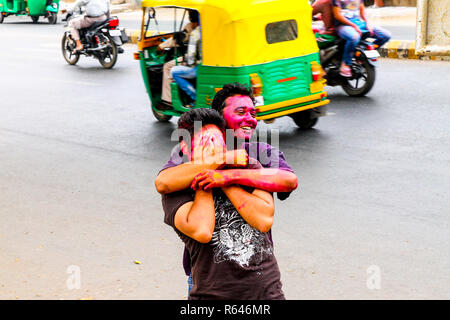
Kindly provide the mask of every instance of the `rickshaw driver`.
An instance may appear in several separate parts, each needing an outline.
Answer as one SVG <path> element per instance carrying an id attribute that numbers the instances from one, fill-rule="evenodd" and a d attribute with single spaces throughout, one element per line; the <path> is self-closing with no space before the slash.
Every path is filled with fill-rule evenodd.
<path id="1" fill-rule="evenodd" d="M 171 71 L 176 64 L 176 60 L 173 59 L 165 63 L 163 68 L 162 92 L 161 99 L 163 104 L 171 106 L 172 102 L 170 83 L 172 82 Z M 186 34 L 185 40 L 188 41 L 193 30 L 196 29 L 199 24 L 199 14 L 197 10 L 190 9 L 188 12 L 189 20 L 190 22 L 184 26 L 183 30 Z M 167 48 L 172 48 L 176 46 L 176 43 L 173 37 L 158 45 L 158 50 L 161 51 Z M 178 57 L 177 62 L 181 63 L 184 57 Z"/>
<path id="2" fill-rule="evenodd" d="M 391 36 L 390 32 L 382 28 L 375 26 L 371 26 L 365 15 L 365 10 L 364 1 L 360 0 L 333 0 L 333 13 L 336 25 L 336 31 L 339 37 L 346 40 L 342 62 L 340 69 L 340 74 L 345 77 L 352 77 L 352 73 L 350 67 L 356 46 L 360 41 L 364 33 L 369 32 L 371 38 L 375 38 L 374 44 L 380 47 L 390 40 Z"/>
<path id="3" fill-rule="evenodd" d="M 83 46 L 81 42 L 79 33 L 78 29 L 87 28 L 97 21 L 106 20 L 109 15 L 110 11 L 110 0 L 77 0 L 71 8 L 62 10 L 62 14 L 66 12 L 71 13 L 75 11 L 79 11 L 82 7 L 85 7 L 85 15 L 78 17 L 74 18 L 69 22 L 69 26 L 71 30 L 71 37 L 75 40 L 76 44 L 76 48 L 74 49 L 74 53 L 79 52 L 83 50 Z"/>

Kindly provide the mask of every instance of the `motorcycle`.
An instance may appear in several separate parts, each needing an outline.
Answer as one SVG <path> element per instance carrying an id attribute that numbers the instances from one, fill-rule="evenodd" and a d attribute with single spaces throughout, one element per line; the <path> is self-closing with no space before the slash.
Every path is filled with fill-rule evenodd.
<path id="1" fill-rule="evenodd" d="M 346 93 L 350 96 L 358 97 L 365 96 L 372 88 L 375 82 L 376 74 L 376 66 L 377 60 L 380 55 L 376 49 L 376 45 L 369 41 L 363 40 L 356 46 L 353 62 L 351 66 L 352 77 L 343 77 L 339 72 L 342 61 L 345 43 L 344 39 L 328 35 L 321 34 L 319 28 L 313 28 L 319 48 L 320 63 L 326 74 L 324 77 L 327 81 L 327 85 L 332 86 L 341 86 Z M 366 39 L 371 35 L 365 32 L 360 39 Z"/>
<path id="2" fill-rule="evenodd" d="M 96 58 L 105 69 L 111 69 L 117 63 L 118 54 L 122 54 L 125 50 L 120 46 L 129 41 L 124 28 L 119 27 L 119 19 L 114 16 L 102 21 L 97 21 L 88 28 L 79 29 L 80 39 L 84 48 L 79 52 L 74 52 L 76 44 L 69 31 L 65 31 L 61 42 L 63 57 L 70 65 L 75 65 L 78 61 L 81 55 L 90 56 Z M 70 20 L 79 15 L 68 13 L 67 16 L 62 20 L 68 22 L 64 25 L 67 29 Z"/>

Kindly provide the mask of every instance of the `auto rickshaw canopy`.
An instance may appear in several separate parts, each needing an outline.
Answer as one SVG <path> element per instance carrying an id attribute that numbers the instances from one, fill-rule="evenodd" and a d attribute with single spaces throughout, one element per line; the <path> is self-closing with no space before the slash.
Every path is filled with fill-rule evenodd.
<path id="1" fill-rule="evenodd" d="M 296 57 L 318 52 L 318 48 L 312 30 L 312 9 L 307 0 L 142 0 L 142 7 L 176 7 L 194 9 L 200 12 L 200 17 L 202 40 L 202 53 L 203 65 L 214 66 L 242 66 L 259 64 L 281 59 Z M 269 43 L 267 29 L 271 25 L 275 26 L 275 33 L 279 27 L 278 22 L 283 23 L 285 22 L 296 25 L 289 31 L 293 34 L 292 39 Z"/>

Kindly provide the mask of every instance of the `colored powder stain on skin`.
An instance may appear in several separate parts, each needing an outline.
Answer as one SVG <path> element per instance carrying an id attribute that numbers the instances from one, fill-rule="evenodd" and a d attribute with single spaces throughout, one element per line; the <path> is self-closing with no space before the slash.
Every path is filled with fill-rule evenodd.
<path id="1" fill-rule="evenodd" d="M 215 172 L 213 174 L 213 179 L 215 180 L 219 180 L 223 179 L 223 175 L 219 173 Z"/>
<path id="2" fill-rule="evenodd" d="M 237 210 L 239 211 L 243 209 L 246 205 L 246 202 L 243 202 L 242 204 L 238 206 Z"/>

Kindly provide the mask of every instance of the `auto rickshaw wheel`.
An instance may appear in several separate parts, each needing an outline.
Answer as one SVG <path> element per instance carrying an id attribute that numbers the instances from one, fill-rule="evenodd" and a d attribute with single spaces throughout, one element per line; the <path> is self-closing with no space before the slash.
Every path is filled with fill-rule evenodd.
<path id="1" fill-rule="evenodd" d="M 111 69 L 115 64 L 117 62 L 118 52 L 117 46 L 113 40 L 109 35 L 106 35 L 101 43 L 101 45 L 105 45 L 108 47 L 104 50 L 102 51 L 98 57 L 98 59 L 101 65 L 106 69 Z"/>
<path id="2" fill-rule="evenodd" d="M 168 122 L 172 117 L 173 116 L 167 115 L 166 115 L 160 111 L 156 110 L 152 106 L 152 111 L 156 119 L 161 122 Z"/>
<path id="3" fill-rule="evenodd" d="M 51 12 L 47 18 L 50 25 L 51 24 L 56 24 L 57 20 L 57 14 L 52 12 Z"/>
<path id="4" fill-rule="evenodd" d="M 78 61 L 80 56 L 79 54 L 73 54 L 73 50 L 75 49 L 76 45 L 74 41 L 70 39 L 68 33 L 65 33 L 62 39 L 62 52 L 63 56 L 67 63 L 71 65 L 75 65 Z"/>
<path id="5" fill-rule="evenodd" d="M 318 118 L 316 117 L 312 117 L 312 111 L 310 110 L 306 110 L 304 111 L 298 112 L 291 115 L 291 117 L 294 121 L 297 126 L 301 129 L 309 129 L 313 127 L 317 124 L 318 120 Z"/>
<path id="6" fill-rule="evenodd" d="M 31 16 L 32 21 L 34 24 L 38 23 L 39 17 L 40 16 Z"/>
<path id="7" fill-rule="evenodd" d="M 0 13 L 0 23 L 3 23 L 4 18 L 3 13 Z"/>

